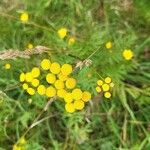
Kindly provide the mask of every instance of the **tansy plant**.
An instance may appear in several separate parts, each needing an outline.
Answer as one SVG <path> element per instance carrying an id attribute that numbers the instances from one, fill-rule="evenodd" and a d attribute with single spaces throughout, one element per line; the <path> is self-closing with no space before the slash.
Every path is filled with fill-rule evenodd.
<path id="1" fill-rule="evenodd" d="M 26 90 L 27 94 L 33 95 L 36 93 L 43 96 L 47 96 L 48 98 L 52 98 L 57 97 L 61 99 L 65 102 L 65 108 L 67 112 L 72 113 L 76 110 L 82 110 L 84 107 L 86 102 L 88 102 L 91 98 L 91 93 L 87 91 L 83 91 L 79 88 L 77 88 L 77 80 L 71 76 L 73 72 L 73 67 L 69 64 L 63 64 L 62 66 L 57 62 L 52 62 L 48 59 L 43 59 L 41 62 L 40 67 L 35 67 L 29 72 L 20 74 L 20 81 L 22 84 L 23 89 Z M 44 74 L 45 76 L 44 80 L 43 77 L 41 80 L 40 76 Z M 46 84 L 41 84 L 41 83 L 45 83 Z"/>

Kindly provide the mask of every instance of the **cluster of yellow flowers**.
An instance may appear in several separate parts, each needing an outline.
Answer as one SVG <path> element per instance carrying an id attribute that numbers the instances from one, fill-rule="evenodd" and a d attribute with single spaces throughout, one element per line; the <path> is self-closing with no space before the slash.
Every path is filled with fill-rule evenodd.
<path id="1" fill-rule="evenodd" d="M 98 80 L 97 83 L 96 91 L 99 93 L 102 92 L 104 92 L 104 97 L 106 98 L 110 98 L 111 97 L 110 88 L 111 87 L 115 86 L 114 85 L 114 83 L 113 83 L 111 78 L 109 77 L 107 77 L 103 80 Z"/>
<path id="2" fill-rule="evenodd" d="M 13 150 L 24 150 L 24 149 L 26 142 L 25 138 L 23 137 L 16 143 L 18 144 L 13 145 Z"/>
<path id="3" fill-rule="evenodd" d="M 32 68 L 31 72 L 23 73 L 20 74 L 20 82 L 24 83 L 23 84 L 23 89 L 27 91 L 28 94 L 33 95 L 37 92 L 37 93 L 41 95 L 45 95 L 48 97 L 53 97 L 57 96 L 60 98 L 64 99 L 65 103 L 66 103 L 65 106 L 66 111 L 71 113 L 75 111 L 76 110 L 80 110 L 84 108 L 84 102 L 88 102 L 91 98 L 91 94 L 87 91 L 81 91 L 81 89 L 77 88 L 76 87 L 77 83 L 76 79 L 70 76 L 73 71 L 73 69 L 71 65 L 69 64 L 63 64 L 62 67 L 59 63 L 55 62 L 52 62 L 48 59 L 43 59 L 40 65 L 41 65 L 41 68 L 36 67 Z M 46 83 L 47 85 L 40 84 L 39 75 L 40 77 L 41 71 L 42 68 L 43 71 L 47 71 L 45 78 Z"/>

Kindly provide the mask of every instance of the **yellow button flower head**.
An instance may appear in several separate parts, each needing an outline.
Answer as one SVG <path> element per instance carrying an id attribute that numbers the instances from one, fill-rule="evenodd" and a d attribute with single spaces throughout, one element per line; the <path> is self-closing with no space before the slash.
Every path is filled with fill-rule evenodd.
<path id="1" fill-rule="evenodd" d="M 91 98 L 91 93 L 87 92 L 89 91 L 84 91 L 82 95 L 82 99 L 84 102 L 88 102 Z"/>
<path id="2" fill-rule="evenodd" d="M 19 146 L 17 146 L 16 143 L 13 147 L 13 150 L 21 150 L 23 149 Z"/>
<path id="3" fill-rule="evenodd" d="M 99 94 L 102 90 L 98 85 L 96 88 L 96 90 Z"/>
<path id="4" fill-rule="evenodd" d="M 27 90 L 28 88 L 28 84 L 26 83 L 25 82 L 22 86 L 24 90 Z"/>
<path id="5" fill-rule="evenodd" d="M 30 42 L 27 46 L 28 49 L 32 49 L 33 47 L 33 46 Z"/>
<path id="6" fill-rule="evenodd" d="M 64 97 L 64 101 L 67 103 L 71 103 L 73 100 L 72 94 L 70 93 L 66 93 Z"/>
<path id="7" fill-rule="evenodd" d="M 27 91 L 28 94 L 33 95 L 35 94 L 35 90 L 32 88 L 28 88 Z"/>
<path id="8" fill-rule="evenodd" d="M 25 80 L 25 75 L 26 74 L 22 73 L 20 75 L 20 82 L 24 82 Z"/>
<path id="9" fill-rule="evenodd" d="M 32 73 L 30 72 L 29 72 L 25 74 L 25 79 L 27 82 L 31 82 L 33 79 Z"/>
<path id="10" fill-rule="evenodd" d="M 61 72 L 58 76 L 59 80 L 64 81 L 66 81 L 68 77 L 67 76 L 62 74 Z"/>
<path id="11" fill-rule="evenodd" d="M 73 45 L 75 43 L 75 39 L 76 38 L 73 37 L 69 38 L 68 43 L 68 45 Z"/>
<path id="12" fill-rule="evenodd" d="M 54 74 L 50 73 L 48 73 L 46 77 L 46 81 L 50 84 L 53 84 L 56 80 L 56 76 Z"/>
<path id="13" fill-rule="evenodd" d="M 33 79 L 31 83 L 33 87 L 37 87 L 39 84 L 39 80 L 37 79 Z"/>
<path id="14" fill-rule="evenodd" d="M 78 110 L 82 110 L 84 107 L 85 106 L 83 101 L 81 100 L 75 100 L 74 104 L 74 108 Z"/>
<path id="15" fill-rule="evenodd" d="M 105 46 L 107 49 L 111 49 L 112 47 L 112 42 L 108 41 L 110 42 L 107 42 Z"/>
<path id="16" fill-rule="evenodd" d="M 8 70 L 12 67 L 11 66 L 8 62 L 6 65 L 5 63 L 5 69 Z"/>
<path id="17" fill-rule="evenodd" d="M 66 111 L 70 113 L 76 112 L 75 111 L 74 104 L 72 103 L 67 103 L 65 106 Z"/>
<path id="18" fill-rule="evenodd" d="M 133 58 L 133 54 L 132 50 L 128 49 L 126 49 L 123 51 L 123 55 L 124 59 L 129 60 L 131 60 Z"/>
<path id="19" fill-rule="evenodd" d="M 103 91 L 108 91 L 110 88 L 111 87 L 107 84 L 103 84 L 102 87 Z"/>
<path id="20" fill-rule="evenodd" d="M 98 80 L 97 83 L 100 87 L 101 86 L 103 85 L 103 81 L 102 80 Z"/>
<path id="21" fill-rule="evenodd" d="M 82 93 L 81 89 L 76 88 L 76 90 L 75 88 L 72 92 L 73 99 L 78 100 L 82 98 Z"/>
<path id="22" fill-rule="evenodd" d="M 27 141 L 26 140 L 23 136 L 19 141 L 20 146 L 21 145 L 25 145 Z"/>
<path id="23" fill-rule="evenodd" d="M 43 85 L 39 85 L 37 89 L 38 94 L 43 95 L 45 94 L 46 90 L 45 86 Z"/>
<path id="24" fill-rule="evenodd" d="M 110 77 L 106 77 L 105 80 L 106 83 L 111 83 L 111 79 L 112 80 Z"/>
<path id="25" fill-rule="evenodd" d="M 60 80 L 56 80 L 56 82 L 54 84 L 56 89 L 63 89 L 64 87 L 64 82 Z"/>
<path id="26" fill-rule="evenodd" d="M 68 78 L 66 81 L 66 88 L 71 89 L 75 88 L 76 84 L 76 79 L 72 78 Z"/>
<path id="27" fill-rule="evenodd" d="M 27 23 L 29 19 L 29 16 L 27 12 L 25 12 L 21 14 L 20 19 L 22 23 Z"/>
<path id="28" fill-rule="evenodd" d="M 66 28 L 62 28 L 60 29 L 59 29 L 57 33 L 58 33 L 59 36 L 62 40 L 67 34 L 67 29 Z"/>
<path id="29" fill-rule="evenodd" d="M 67 93 L 66 90 L 62 89 L 58 90 L 57 91 L 57 96 L 61 98 L 65 98 L 64 97 L 66 94 Z"/>
<path id="30" fill-rule="evenodd" d="M 40 73 L 40 69 L 38 67 L 34 67 L 31 72 L 33 77 L 35 78 L 39 77 Z"/>
<path id="31" fill-rule="evenodd" d="M 46 91 L 46 96 L 51 97 L 57 96 L 56 95 L 56 89 L 53 87 L 51 86 L 47 88 Z"/>
<path id="32" fill-rule="evenodd" d="M 43 70 L 49 70 L 50 68 L 51 63 L 50 60 L 46 59 L 43 59 L 41 63 L 41 66 Z"/>
<path id="33" fill-rule="evenodd" d="M 69 64 L 64 64 L 63 66 L 62 64 L 61 70 L 62 74 L 67 76 L 67 75 L 71 74 L 73 70 L 71 65 Z"/>
<path id="34" fill-rule="evenodd" d="M 53 63 L 52 63 L 50 67 L 50 71 L 54 74 L 59 74 L 60 70 L 60 64 L 56 62 L 55 62 Z"/>
<path id="35" fill-rule="evenodd" d="M 104 95 L 105 98 L 110 98 L 111 97 L 111 93 L 109 92 L 105 92 Z"/>

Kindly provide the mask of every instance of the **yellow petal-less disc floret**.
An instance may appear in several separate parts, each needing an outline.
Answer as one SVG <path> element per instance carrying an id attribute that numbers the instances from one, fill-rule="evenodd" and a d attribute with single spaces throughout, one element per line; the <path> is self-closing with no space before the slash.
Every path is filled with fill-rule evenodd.
<path id="1" fill-rule="evenodd" d="M 102 87 L 103 91 L 108 91 L 110 88 L 111 87 L 107 84 L 103 84 Z"/>
<path id="2" fill-rule="evenodd" d="M 59 36 L 62 40 L 67 34 L 67 29 L 66 28 L 62 28 L 60 29 L 59 29 L 57 33 L 58 33 Z"/>
<path id="3" fill-rule="evenodd" d="M 41 66 L 43 70 L 49 70 L 50 68 L 51 63 L 49 59 L 43 59 L 41 63 Z"/>
<path id="4" fill-rule="evenodd" d="M 84 91 L 82 94 L 82 99 L 84 102 L 88 102 L 91 98 L 91 93 L 87 91 Z"/>
<path id="5" fill-rule="evenodd" d="M 50 84 L 53 84 L 56 80 L 56 76 L 54 74 L 50 73 L 48 73 L 46 77 L 46 81 Z"/>
<path id="6" fill-rule="evenodd" d="M 55 62 L 53 63 L 52 63 L 50 67 L 50 71 L 54 74 L 59 74 L 60 70 L 60 64 L 56 62 Z"/>
<path id="7" fill-rule="evenodd" d="M 25 74 L 25 79 L 27 82 L 31 82 L 33 79 L 32 73 L 30 72 L 29 72 Z"/>
<path id="8" fill-rule="evenodd" d="M 28 88 L 27 91 L 28 94 L 33 95 L 35 94 L 35 90 L 32 88 Z"/>
<path id="9" fill-rule="evenodd" d="M 110 77 L 106 77 L 105 79 L 105 83 L 109 83 L 107 84 L 111 83 L 112 79 Z"/>
<path id="10" fill-rule="evenodd" d="M 67 103 L 71 103 L 73 100 L 72 93 L 66 93 L 64 97 L 64 101 Z"/>
<path id="11" fill-rule="evenodd" d="M 61 73 L 60 72 L 58 76 L 59 80 L 64 81 L 65 81 L 69 78 L 68 77 L 67 75 L 64 75 Z"/>
<path id="12" fill-rule="evenodd" d="M 20 75 L 20 82 L 24 82 L 25 80 L 25 75 L 26 74 L 22 73 Z"/>
<path id="13" fill-rule="evenodd" d="M 131 60 L 133 57 L 133 51 L 129 49 L 125 49 L 122 54 L 125 60 Z"/>
<path id="14" fill-rule="evenodd" d="M 69 46 L 74 44 L 75 43 L 75 39 L 76 38 L 73 37 L 69 38 L 68 43 Z"/>
<path id="15" fill-rule="evenodd" d="M 39 85 L 37 89 L 38 94 L 43 95 L 44 95 L 46 91 L 46 87 L 43 85 Z"/>
<path id="16" fill-rule="evenodd" d="M 28 84 L 26 83 L 25 82 L 22 86 L 24 90 L 27 90 L 28 88 Z"/>
<path id="17" fill-rule="evenodd" d="M 81 100 L 75 100 L 74 103 L 74 108 L 78 110 L 82 110 L 83 109 L 85 105 L 83 101 Z"/>
<path id="18" fill-rule="evenodd" d="M 72 73 L 72 69 L 73 70 L 71 65 L 69 64 L 64 64 L 63 66 L 62 64 L 61 70 L 62 74 L 67 76 L 68 75 Z"/>
<path id="19" fill-rule="evenodd" d="M 71 89 L 75 88 L 76 84 L 76 79 L 72 78 L 69 78 L 67 79 L 65 85 L 66 83 L 66 88 Z"/>
<path id="20" fill-rule="evenodd" d="M 13 150 L 22 150 L 22 147 L 15 144 L 14 146 L 13 144 Z"/>
<path id="21" fill-rule="evenodd" d="M 20 19 L 22 23 L 27 23 L 29 19 L 29 16 L 27 12 L 25 12 L 21 14 Z"/>
<path id="22" fill-rule="evenodd" d="M 33 77 L 35 78 L 39 77 L 40 73 L 40 69 L 38 67 L 34 67 L 31 72 Z"/>
<path id="23" fill-rule="evenodd" d="M 23 136 L 21 139 L 20 137 L 19 144 L 21 145 L 25 145 L 27 142 L 25 138 Z"/>
<path id="24" fill-rule="evenodd" d="M 103 85 L 103 81 L 102 80 L 98 80 L 97 83 L 100 87 L 101 86 Z"/>
<path id="25" fill-rule="evenodd" d="M 11 64 L 7 63 L 6 65 L 5 63 L 5 69 L 8 70 L 11 68 Z"/>
<path id="26" fill-rule="evenodd" d="M 70 113 L 76 112 L 75 111 L 74 104 L 72 103 L 67 103 L 65 106 L 65 110 Z"/>
<path id="27" fill-rule="evenodd" d="M 57 90 L 57 96 L 61 98 L 64 98 L 67 92 L 65 91 L 67 90 L 61 89 L 59 90 Z"/>
<path id="28" fill-rule="evenodd" d="M 109 92 L 105 92 L 104 95 L 105 98 L 110 98 L 111 97 L 111 93 Z"/>
<path id="29" fill-rule="evenodd" d="M 98 85 L 96 88 L 96 90 L 99 94 L 102 90 Z"/>
<path id="30" fill-rule="evenodd" d="M 72 92 L 73 99 L 78 100 L 82 98 L 82 93 L 81 89 L 76 88 L 76 90 L 75 88 Z"/>
<path id="31" fill-rule="evenodd" d="M 56 82 L 54 84 L 56 89 L 63 89 L 64 87 L 64 82 L 60 80 L 56 80 Z"/>
<path id="32" fill-rule="evenodd" d="M 39 80 L 37 79 L 33 79 L 31 83 L 33 87 L 37 87 L 39 84 Z"/>
<path id="33" fill-rule="evenodd" d="M 28 49 L 32 49 L 33 48 L 33 44 L 29 43 L 27 46 Z"/>
<path id="34" fill-rule="evenodd" d="M 107 49 L 111 49 L 112 47 L 112 42 L 108 41 L 110 42 L 107 42 L 105 46 Z"/>
<path id="35" fill-rule="evenodd" d="M 51 97 L 57 96 L 56 95 L 56 89 L 53 87 L 51 86 L 47 88 L 46 91 L 46 96 Z"/>

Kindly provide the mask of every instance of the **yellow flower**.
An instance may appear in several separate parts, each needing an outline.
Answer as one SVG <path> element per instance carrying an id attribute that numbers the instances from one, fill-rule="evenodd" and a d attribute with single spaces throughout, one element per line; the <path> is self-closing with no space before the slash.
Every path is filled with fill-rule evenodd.
<path id="1" fill-rule="evenodd" d="M 70 113 L 76 112 L 75 111 L 74 104 L 72 103 L 67 103 L 65 106 L 66 111 Z"/>
<path id="2" fill-rule="evenodd" d="M 46 81 L 50 84 L 53 84 L 56 80 L 56 76 L 54 74 L 50 73 L 48 73 L 46 77 Z"/>
<path id="3" fill-rule="evenodd" d="M 5 69 L 8 70 L 11 68 L 11 64 L 7 63 L 6 65 L 5 63 Z"/>
<path id="4" fill-rule="evenodd" d="M 33 46 L 30 42 L 27 46 L 28 49 L 32 49 L 33 47 Z"/>
<path id="5" fill-rule="evenodd" d="M 134 54 L 133 54 L 132 50 L 128 49 L 125 49 L 122 54 L 123 54 L 124 59 L 129 60 L 131 60 L 132 59 Z"/>
<path id="6" fill-rule="evenodd" d="M 99 94 L 102 90 L 98 85 L 96 88 L 96 90 Z"/>
<path id="7" fill-rule="evenodd" d="M 61 72 L 58 76 L 59 80 L 64 81 L 66 81 L 68 77 L 67 76 L 62 74 Z"/>
<path id="8" fill-rule="evenodd" d="M 102 80 L 98 80 L 97 83 L 100 87 L 101 86 L 103 85 L 103 81 Z"/>
<path id="9" fill-rule="evenodd" d="M 19 140 L 19 144 L 24 145 L 26 144 L 26 139 L 23 137 Z"/>
<path id="10" fill-rule="evenodd" d="M 38 94 L 43 95 L 45 94 L 46 90 L 45 86 L 43 85 L 39 85 L 37 89 Z"/>
<path id="11" fill-rule="evenodd" d="M 31 83 L 33 87 L 37 87 L 39 84 L 39 80 L 37 79 L 33 79 Z"/>
<path id="12" fill-rule="evenodd" d="M 67 93 L 66 90 L 62 89 L 58 90 L 57 91 L 57 96 L 61 98 L 65 98 L 64 97 L 66 94 Z"/>
<path id="13" fill-rule="evenodd" d="M 111 83 L 111 79 L 112 80 L 110 77 L 106 77 L 105 80 L 106 83 Z"/>
<path id="14" fill-rule="evenodd" d="M 20 19 L 22 23 L 27 23 L 29 19 L 29 17 L 28 13 L 25 12 L 21 14 Z"/>
<path id="15" fill-rule="evenodd" d="M 84 102 L 88 102 L 91 98 L 91 93 L 87 92 L 89 91 L 84 91 L 82 95 L 82 99 Z"/>
<path id="16" fill-rule="evenodd" d="M 110 88 L 111 87 L 107 84 L 103 84 L 102 87 L 103 91 L 108 91 Z"/>
<path id="17" fill-rule="evenodd" d="M 22 73 L 20 75 L 20 82 L 24 82 L 25 80 L 25 75 L 26 74 Z"/>
<path id="18" fill-rule="evenodd" d="M 19 145 L 18 147 L 15 143 L 15 145 L 13 145 L 13 150 L 22 150 L 22 149 Z"/>
<path id="19" fill-rule="evenodd" d="M 67 34 L 67 29 L 66 28 L 62 28 L 60 29 L 59 29 L 57 33 L 58 33 L 59 36 L 62 40 Z"/>
<path id="20" fill-rule="evenodd" d="M 43 59 L 41 63 L 41 66 L 43 70 L 49 70 L 50 68 L 51 63 L 50 60 L 46 59 Z"/>
<path id="21" fill-rule="evenodd" d="M 56 94 L 56 89 L 53 87 L 51 86 L 47 88 L 46 91 L 46 96 L 50 97 L 54 97 Z"/>
<path id="22" fill-rule="evenodd" d="M 108 41 L 110 42 L 107 42 L 105 46 L 107 49 L 111 49 L 112 47 L 112 42 Z"/>
<path id="23" fill-rule="evenodd" d="M 53 63 L 52 63 L 50 67 L 50 71 L 54 74 L 58 74 L 60 71 L 60 64 L 56 62 L 55 62 Z"/>
<path id="24" fill-rule="evenodd" d="M 78 100 L 82 98 L 82 93 L 81 89 L 76 88 L 76 90 L 75 88 L 72 92 L 73 99 Z"/>
<path id="25" fill-rule="evenodd" d="M 32 88 L 28 88 L 27 91 L 28 94 L 33 95 L 35 94 L 35 90 Z"/>
<path id="26" fill-rule="evenodd" d="M 81 100 L 75 100 L 74 104 L 74 108 L 78 110 L 82 110 L 84 107 L 85 106 L 83 101 Z"/>
<path id="27" fill-rule="evenodd" d="M 64 97 L 64 101 L 67 103 L 71 103 L 73 100 L 72 93 L 66 93 Z"/>
<path id="28" fill-rule="evenodd" d="M 26 83 L 25 82 L 22 86 L 24 90 L 27 90 L 28 88 L 28 84 Z"/>
<path id="29" fill-rule="evenodd" d="M 35 78 L 39 77 L 40 73 L 40 69 L 38 67 L 34 67 L 31 72 L 33 77 Z"/>
<path id="30" fill-rule="evenodd" d="M 110 98 L 111 97 L 111 93 L 109 92 L 105 92 L 104 95 L 105 98 Z"/>
<path id="31" fill-rule="evenodd" d="M 76 38 L 73 37 L 69 38 L 68 43 L 68 45 L 73 45 L 75 43 L 75 39 Z"/>
<path id="32" fill-rule="evenodd" d="M 31 82 L 33 79 L 32 73 L 30 72 L 29 72 L 25 74 L 25 79 L 27 82 Z"/>
<path id="33" fill-rule="evenodd" d="M 73 89 L 76 85 L 76 79 L 72 78 L 68 78 L 66 81 L 66 88 L 71 89 Z"/>
<path id="34" fill-rule="evenodd" d="M 62 74 L 67 76 L 68 75 L 72 73 L 72 69 L 73 70 L 71 65 L 69 64 L 64 64 L 63 66 L 62 64 L 61 70 Z"/>
<path id="35" fill-rule="evenodd" d="M 64 82 L 60 80 L 56 80 L 56 82 L 54 84 L 56 89 L 63 89 L 64 87 Z"/>

